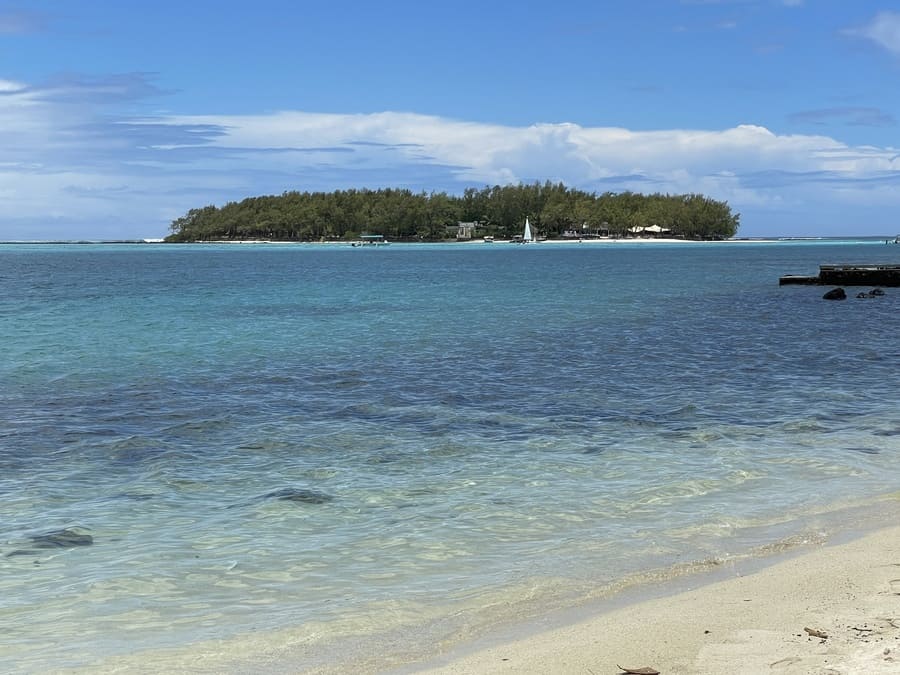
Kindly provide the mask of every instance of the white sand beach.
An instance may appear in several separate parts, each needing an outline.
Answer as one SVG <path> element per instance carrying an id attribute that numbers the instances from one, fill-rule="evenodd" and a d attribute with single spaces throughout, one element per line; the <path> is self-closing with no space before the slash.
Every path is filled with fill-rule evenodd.
<path id="1" fill-rule="evenodd" d="M 705 241 L 679 238 L 663 237 L 631 237 L 625 238 L 600 237 L 596 238 L 572 239 L 542 239 L 535 243 L 540 245 L 573 244 L 594 246 L 599 245 L 646 244 L 712 244 L 735 243 L 779 243 L 778 239 L 768 238 L 738 239 L 728 239 L 712 241 Z M 464 242 L 446 242 L 450 243 L 463 243 L 469 245 L 489 245 L 514 243 L 509 239 L 496 239 L 490 242 L 485 242 L 480 236 Z"/>
<path id="2" fill-rule="evenodd" d="M 752 573 L 743 574 L 664 597 L 642 601 L 520 639 L 501 642 L 408 671 L 447 675 L 482 674 L 492 673 L 609 675 L 624 672 L 617 667 L 654 669 L 662 674 L 720 675 L 724 673 L 750 675 L 765 673 L 849 675 L 900 673 L 900 527 L 889 527 L 844 544 L 819 546 Z"/>

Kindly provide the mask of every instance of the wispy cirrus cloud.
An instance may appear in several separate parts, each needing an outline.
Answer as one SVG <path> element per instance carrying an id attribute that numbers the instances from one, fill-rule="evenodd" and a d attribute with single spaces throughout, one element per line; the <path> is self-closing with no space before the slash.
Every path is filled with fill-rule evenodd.
<path id="1" fill-rule="evenodd" d="M 900 56 L 900 12 L 882 11 L 877 14 L 867 23 L 861 26 L 847 29 L 843 32 L 848 36 L 866 39 L 893 54 Z"/>
<path id="2" fill-rule="evenodd" d="M 48 19 L 46 15 L 36 12 L 24 10 L 8 10 L 4 11 L 0 10 L 0 34 L 23 34 L 39 32 L 45 29 L 48 23 Z"/>
<path id="3" fill-rule="evenodd" d="M 837 124 L 844 124 L 854 126 L 887 127 L 896 126 L 897 122 L 893 115 L 877 108 L 867 107 L 833 107 L 821 109 L 796 112 L 789 117 L 790 121 L 794 123 L 822 125 Z"/>
<path id="4" fill-rule="evenodd" d="M 156 86 L 153 81 L 157 77 L 155 73 L 138 72 L 92 77 L 77 73 L 65 73 L 56 75 L 44 83 L 34 88 L 34 93 L 39 97 L 56 102 L 89 103 L 114 103 L 132 101 L 154 97 L 171 93 Z"/>
<path id="5" fill-rule="evenodd" d="M 760 4 L 760 0 L 681 0 L 681 5 L 749 5 L 754 6 Z M 776 3 L 791 7 L 804 5 L 804 0 L 774 0 Z"/>
<path id="6" fill-rule="evenodd" d="M 133 114 L 123 110 L 121 100 L 157 91 L 143 75 L 96 79 L 75 77 L 56 87 L 0 80 L 0 197 L 5 205 L 0 217 L 0 239 L 78 236 L 126 237 L 162 235 L 171 221 L 192 207 L 290 190 L 330 190 L 357 187 L 401 187 L 457 193 L 470 186 L 551 180 L 592 191 L 701 192 L 726 201 L 745 215 L 744 223 L 752 234 L 753 219 L 769 222 L 781 211 L 819 213 L 823 219 L 850 205 L 876 205 L 900 208 L 900 160 L 897 148 L 848 145 L 825 135 L 781 135 L 751 124 L 716 130 L 668 129 L 644 131 L 563 123 L 508 126 L 411 113 L 330 114 L 288 110 L 266 114 L 240 115 Z M 863 108 L 804 112 L 809 122 L 838 118 L 887 123 L 890 116 Z"/>
<path id="7" fill-rule="evenodd" d="M 44 82 L 28 85 L 11 81 L 0 81 L 0 95 L 13 95 L 20 99 L 26 96 L 31 99 L 44 101 L 53 104 L 76 103 L 100 104 L 135 101 L 171 93 L 156 86 L 153 81 L 156 77 L 156 73 L 132 73 L 114 74 L 97 77 L 74 73 L 61 73 L 53 76 Z"/>

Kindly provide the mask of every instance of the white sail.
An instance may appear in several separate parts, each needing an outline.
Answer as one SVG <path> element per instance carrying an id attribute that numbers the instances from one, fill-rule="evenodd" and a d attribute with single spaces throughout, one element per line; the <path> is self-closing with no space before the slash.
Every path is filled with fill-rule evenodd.
<path id="1" fill-rule="evenodd" d="M 523 238 L 524 242 L 533 242 L 535 239 L 532 232 L 528 218 L 527 217 L 525 222 Z"/>

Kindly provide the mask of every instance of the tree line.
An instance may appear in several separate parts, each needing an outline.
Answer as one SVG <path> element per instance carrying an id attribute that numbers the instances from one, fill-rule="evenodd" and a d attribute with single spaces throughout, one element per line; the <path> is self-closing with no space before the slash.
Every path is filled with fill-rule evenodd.
<path id="1" fill-rule="evenodd" d="M 256 239 L 294 241 L 353 240 L 364 234 L 380 234 L 394 241 L 437 241 L 455 238 L 458 222 L 477 222 L 476 235 L 508 238 L 521 234 L 525 217 L 542 237 L 557 238 L 564 236 L 601 235 L 617 237 L 630 236 L 641 228 L 657 226 L 671 232 L 667 235 L 692 239 L 725 239 L 737 234 L 740 215 L 732 212 L 727 203 L 698 194 L 645 194 L 630 192 L 591 193 L 548 182 L 467 189 L 458 197 L 444 192 L 416 193 L 406 189 L 355 189 L 326 192 L 285 192 L 281 195 L 251 197 L 219 207 L 213 205 L 192 209 L 172 222 L 167 242 Z"/>

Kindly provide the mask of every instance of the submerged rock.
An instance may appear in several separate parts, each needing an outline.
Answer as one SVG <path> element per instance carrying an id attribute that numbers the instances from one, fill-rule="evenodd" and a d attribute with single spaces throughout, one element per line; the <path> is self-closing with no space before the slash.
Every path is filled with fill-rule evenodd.
<path id="1" fill-rule="evenodd" d="M 284 488 L 264 494 L 263 499 L 274 499 L 311 504 L 322 504 L 330 502 L 334 500 L 334 496 L 325 493 L 303 488 Z"/>
<path id="2" fill-rule="evenodd" d="M 322 492 L 305 488 L 291 488 L 283 488 L 250 498 L 241 502 L 235 503 L 228 506 L 228 508 L 240 508 L 249 506 L 256 503 L 270 500 L 289 501 L 298 503 L 319 505 L 334 501 L 335 496 Z"/>
<path id="3" fill-rule="evenodd" d="M 838 287 L 828 291 L 823 295 L 823 299 L 830 300 L 842 300 L 846 299 L 846 291 L 842 288 Z"/>
<path id="4" fill-rule="evenodd" d="M 34 535 L 30 537 L 33 545 L 38 548 L 62 548 L 93 545 L 93 536 L 69 528 L 38 535 Z"/>
<path id="5" fill-rule="evenodd" d="M 42 551 L 37 549 L 50 549 L 88 546 L 94 544 L 92 536 L 76 529 L 66 528 L 37 535 L 30 536 L 32 548 L 14 550 L 6 554 L 5 557 L 30 556 L 41 555 Z"/>

